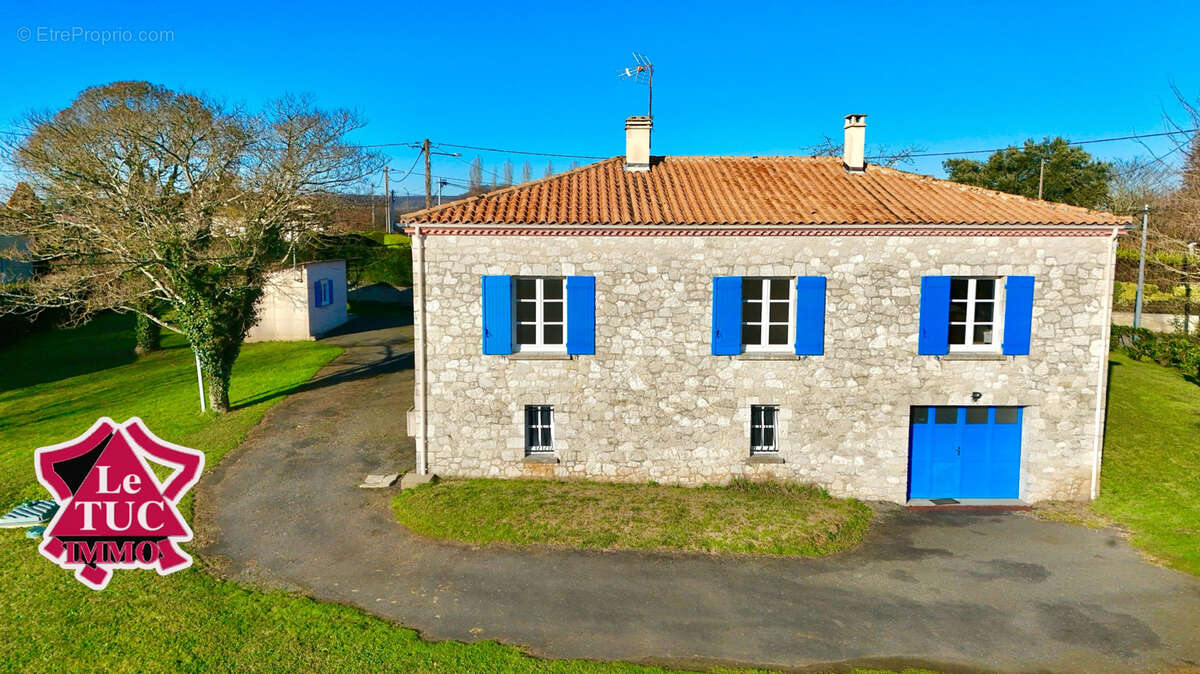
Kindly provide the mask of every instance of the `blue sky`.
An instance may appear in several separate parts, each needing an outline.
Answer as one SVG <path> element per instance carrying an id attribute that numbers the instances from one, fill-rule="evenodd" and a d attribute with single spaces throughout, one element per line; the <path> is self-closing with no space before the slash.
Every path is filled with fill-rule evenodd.
<path id="1" fill-rule="evenodd" d="M 1194 99 L 1200 98 L 1199 2 L 1156 2 L 1153 11 L 1134 11 L 1128 2 L 1040 2 L 852 3 L 695 2 L 391 3 L 378 5 L 300 1 L 285 3 L 10 3 L 0 19 L 1 130 L 30 108 L 63 108 L 82 87 L 116 80 L 143 79 L 254 106 L 284 92 L 312 92 L 322 106 L 357 108 L 370 123 L 354 137 L 361 143 L 407 142 L 429 137 L 437 142 L 562 153 L 605 156 L 623 153 L 623 118 L 645 112 L 646 88 L 615 76 L 637 49 L 656 62 L 654 154 L 799 154 L 826 135 L 839 139 L 843 114 L 868 113 L 868 145 L 919 145 L 932 152 L 998 147 L 1049 134 L 1084 139 L 1161 131 L 1163 108 L 1173 109 L 1172 82 Z M 74 29 L 171 31 L 170 41 L 121 43 L 49 40 L 48 30 Z M 1100 157 L 1131 157 L 1148 153 L 1134 142 L 1087 146 Z M 467 167 L 451 158 L 435 157 L 434 173 L 464 177 Z M 391 166 L 406 171 L 416 156 L 415 149 L 389 149 Z M 940 176 L 940 158 L 920 160 L 911 170 Z M 525 157 L 483 154 L 489 167 L 511 158 L 519 166 Z M 399 187 L 415 193 L 424 187 L 416 174 Z M 546 159 L 532 158 L 535 176 L 542 174 Z"/>

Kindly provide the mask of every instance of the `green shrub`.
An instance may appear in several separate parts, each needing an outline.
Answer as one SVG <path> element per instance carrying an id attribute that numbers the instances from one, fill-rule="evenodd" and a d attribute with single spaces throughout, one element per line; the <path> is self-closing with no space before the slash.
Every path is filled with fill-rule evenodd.
<path id="1" fill-rule="evenodd" d="M 1135 329 L 1129 326 L 1113 325 L 1112 329 L 1111 344 L 1112 349 L 1123 353 L 1136 360 L 1151 362 L 1177 369 L 1185 374 L 1200 377 L 1200 338 L 1179 333 L 1158 333 L 1142 328 Z"/>

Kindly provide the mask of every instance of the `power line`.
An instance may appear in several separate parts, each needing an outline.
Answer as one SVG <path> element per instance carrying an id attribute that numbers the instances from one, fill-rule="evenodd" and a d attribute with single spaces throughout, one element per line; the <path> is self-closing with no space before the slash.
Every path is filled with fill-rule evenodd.
<path id="1" fill-rule="evenodd" d="M 1137 134 L 1119 137 L 1106 138 L 1075 141 L 1069 141 L 1067 145 L 1080 145 L 1158 137 L 1190 133 L 1200 131 L 1200 127 L 1188 129 L 1148 134 Z M 1001 148 L 929 153 L 918 153 L 898 155 L 881 155 L 866 158 L 870 159 L 891 159 L 899 157 L 911 158 L 928 157 L 955 156 L 973 154 L 989 154 L 1009 149 L 1007 147 Z"/>
<path id="2" fill-rule="evenodd" d="M 579 155 L 512 150 L 477 146 L 450 144 L 452 143 L 437 143 L 435 145 L 456 148 L 499 153 L 552 157 L 584 159 L 607 159 L 607 156 L 597 156 Z"/>

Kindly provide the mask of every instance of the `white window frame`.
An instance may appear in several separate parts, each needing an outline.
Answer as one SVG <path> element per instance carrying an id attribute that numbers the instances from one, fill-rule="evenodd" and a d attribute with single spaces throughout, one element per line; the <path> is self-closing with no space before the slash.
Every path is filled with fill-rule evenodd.
<path id="1" fill-rule="evenodd" d="M 967 306 L 965 323 L 950 321 L 948 316 L 948 326 L 964 325 L 964 339 L 971 343 L 976 324 L 974 319 L 975 311 L 977 282 L 981 280 L 992 280 L 995 284 L 992 300 L 993 308 L 993 344 L 960 344 L 948 343 L 949 352 L 966 353 L 1002 353 L 1004 308 L 1005 302 L 1005 276 L 980 276 L 976 277 L 952 276 L 951 283 L 957 280 L 968 280 Z M 951 303 L 965 300 L 956 300 L 951 296 Z"/>
<path id="2" fill-rule="evenodd" d="M 554 405 L 525 405 L 524 426 L 523 430 L 527 455 L 553 453 L 556 434 L 554 426 Z M 541 438 L 541 430 L 549 428 L 551 444 L 547 446 L 530 444 L 529 440 L 530 434 L 529 411 L 531 407 L 539 411 L 537 422 L 531 427 L 538 429 L 537 438 Z M 548 423 L 542 423 L 542 412 L 548 413 L 549 419 Z"/>
<path id="3" fill-rule="evenodd" d="M 772 404 L 753 404 L 750 411 L 750 446 L 751 455 L 764 454 L 777 454 L 779 450 L 780 406 Z M 772 428 L 774 444 L 770 445 L 753 445 L 754 432 L 755 428 L 760 429 Z M 773 413 L 772 424 L 766 423 L 761 412 L 766 409 L 770 409 Z M 760 412 L 756 420 L 756 412 Z"/>
<path id="4" fill-rule="evenodd" d="M 760 326 L 760 342 L 756 344 L 749 344 L 742 342 L 742 350 L 746 353 L 793 353 L 795 347 L 796 277 L 742 277 L 743 296 L 739 298 L 739 340 L 742 340 L 742 328 L 748 324 L 755 324 Z M 786 343 L 778 345 L 768 344 L 769 334 L 769 293 L 770 281 L 783 280 L 788 283 L 788 335 Z M 745 313 L 744 287 L 746 283 L 760 283 L 762 292 L 760 306 L 761 313 L 757 321 L 748 321 Z"/>
<path id="5" fill-rule="evenodd" d="M 568 307 L 567 302 L 566 277 L 552 276 L 539 277 L 527 276 L 517 276 L 513 278 L 512 303 L 512 341 L 514 352 L 566 353 Z M 562 285 L 562 344 L 544 344 L 546 325 L 559 325 L 559 322 L 546 322 L 544 316 L 544 304 L 546 300 L 544 292 L 544 284 L 545 280 L 559 280 Z M 517 283 L 530 280 L 536 281 L 535 301 L 536 316 L 532 323 L 520 321 L 518 311 L 521 301 L 518 296 Z M 520 344 L 518 337 L 518 329 L 520 325 L 530 325 L 534 325 L 537 342 L 532 344 Z"/>

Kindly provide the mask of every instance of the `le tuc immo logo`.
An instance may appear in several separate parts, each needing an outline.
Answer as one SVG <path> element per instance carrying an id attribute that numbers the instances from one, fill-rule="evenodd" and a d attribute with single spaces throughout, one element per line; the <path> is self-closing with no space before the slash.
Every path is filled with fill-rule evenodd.
<path id="1" fill-rule="evenodd" d="M 39 551 L 64 569 L 73 570 L 77 579 L 97 591 L 107 586 L 114 569 L 154 569 L 162 576 L 191 566 L 192 558 L 179 549 L 178 544 L 192 539 L 192 531 L 176 508 L 178 501 L 199 478 L 204 462 L 203 453 L 161 440 L 150 432 L 139 418 L 132 418 L 120 425 L 106 417 L 99 419 L 86 433 L 72 440 L 35 451 L 35 467 L 39 482 L 50 492 L 60 507 L 46 529 Z M 153 462 L 170 470 L 164 481 L 160 481 L 149 463 Z"/>

